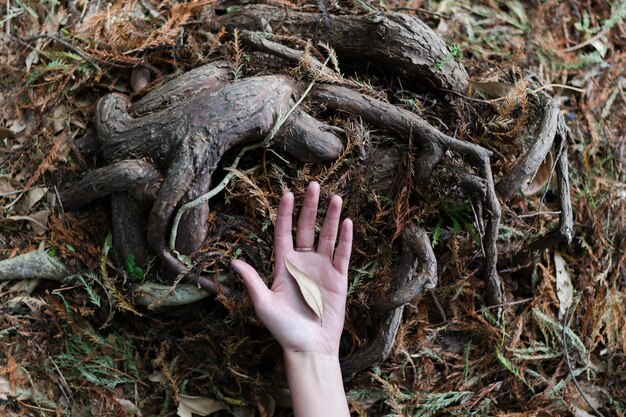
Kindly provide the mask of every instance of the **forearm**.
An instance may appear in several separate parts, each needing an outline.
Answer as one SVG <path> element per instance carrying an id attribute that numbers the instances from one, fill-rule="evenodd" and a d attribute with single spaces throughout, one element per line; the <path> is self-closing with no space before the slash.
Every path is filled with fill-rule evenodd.
<path id="1" fill-rule="evenodd" d="M 349 410 L 346 399 L 338 357 L 332 355 L 298 352 L 285 352 L 284 357 L 287 376 L 292 398 L 294 413 L 295 417 L 349 417 Z"/>

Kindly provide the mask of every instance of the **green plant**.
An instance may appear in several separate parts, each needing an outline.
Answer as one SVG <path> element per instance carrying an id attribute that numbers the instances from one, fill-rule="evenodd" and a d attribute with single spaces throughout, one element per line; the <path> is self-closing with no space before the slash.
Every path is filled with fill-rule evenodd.
<path id="1" fill-rule="evenodd" d="M 136 265 L 135 260 L 135 255 L 129 255 L 126 259 L 124 265 L 127 272 L 130 277 L 141 281 L 144 277 L 145 273 L 142 268 Z"/>
<path id="2" fill-rule="evenodd" d="M 472 209 L 468 203 L 454 204 L 451 205 L 444 201 L 439 212 L 439 218 L 432 233 L 432 246 L 435 247 L 439 242 L 442 234 L 444 230 L 448 230 L 455 234 L 461 233 L 466 231 L 470 234 L 476 243 L 480 243 L 480 237 L 473 224 L 470 219 L 472 219 L 473 215 Z"/>
<path id="3" fill-rule="evenodd" d="M 130 340 L 116 334 L 112 334 L 105 338 L 98 334 L 92 329 L 81 329 L 77 332 L 65 326 L 66 334 L 63 347 L 63 353 L 52 357 L 52 362 L 58 366 L 66 380 L 76 382 L 81 378 L 95 385 L 111 389 L 125 383 L 135 383 L 139 378 L 134 346 Z"/>
<path id="4" fill-rule="evenodd" d="M 436 70 L 440 70 L 442 67 L 444 65 L 455 60 L 459 62 L 462 57 L 462 53 L 461 46 L 456 44 L 450 46 L 450 51 L 436 61 L 434 67 Z"/>
<path id="5" fill-rule="evenodd" d="M 474 393 L 467 391 L 448 391 L 450 392 L 438 393 L 432 393 L 428 394 L 421 400 L 412 417 L 430 417 L 447 407 L 451 406 L 462 401 Z"/>

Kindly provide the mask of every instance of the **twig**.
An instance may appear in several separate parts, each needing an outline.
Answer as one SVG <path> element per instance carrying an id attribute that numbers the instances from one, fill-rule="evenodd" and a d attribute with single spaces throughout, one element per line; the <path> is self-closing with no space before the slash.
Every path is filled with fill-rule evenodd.
<path id="1" fill-rule="evenodd" d="M 485 103 L 489 104 L 501 101 L 507 100 L 508 96 L 501 97 L 487 100 L 470 97 L 456 91 L 442 88 L 442 92 L 443 91 L 449 92 L 466 99 L 477 102 Z M 583 89 L 563 84 L 547 84 L 530 91 L 530 94 L 533 94 L 548 88 L 556 87 L 560 88 L 567 89 L 581 93 L 585 93 L 585 90 Z"/>
<path id="2" fill-rule="evenodd" d="M 560 52 L 571 52 L 582 48 L 590 44 L 599 39 L 607 33 L 610 29 L 611 28 L 607 27 L 591 38 L 579 44 L 563 49 L 560 50 Z"/>
<path id="3" fill-rule="evenodd" d="M 45 34 L 43 35 L 38 35 L 27 37 L 23 37 L 19 39 L 24 40 L 22 41 L 28 42 L 44 38 L 52 40 L 61 44 L 74 52 L 82 58 L 88 63 L 92 66 L 98 71 L 101 71 L 101 68 L 86 55 L 82 50 L 66 41 L 60 38 L 50 35 Z"/>
<path id="4" fill-rule="evenodd" d="M 580 386 L 574 374 L 572 365 L 569 356 L 567 344 L 568 344 L 567 329 L 567 321 L 569 313 L 569 307 L 567 307 L 564 314 L 562 325 L 562 335 L 563 351 L 568 369 L 571 378 L 576 388 L 589 407 L 593 410 L 598 417 L 604 417 L 604 415 L 597 409 L 592 404 L 585 393 Z"/>
<path id="5" fill-rule="evenodd" d="M 226 169 L 230 171 L 219 184 L 208 192 L 180 207 L 174 219 L 170 236 L 169 247 L 176 254 L 175 242 L 176 244 L 177 231 L 180 220 L 185 212 L 190 209 L 194 208 L 208 201 L 224 189 L 235 175 L 235 171 L 241 159 L 245 153 L 251 150 L 261 148 L 269 145 L 279 130 L 288 118 L 305 99 L 317 81 L 313 79 L 306 88 L 301 96 L 296 102 L 284 115 L 280 116 L 271 130 L 261 142 L 243 147 L 229 168 Z M 325 68 L 331 57 L 329 57 L 322 63 Z"/>
<path id="6" fill-rule="evenodd" d="M 561 214 L 561 213 L 560 209 L 559 211 L 541 211 L 533 213 L 521 215 L 516 216 L 519 218 L 523 218 L 532 217 L 543 215 L 556 214 Z"/>

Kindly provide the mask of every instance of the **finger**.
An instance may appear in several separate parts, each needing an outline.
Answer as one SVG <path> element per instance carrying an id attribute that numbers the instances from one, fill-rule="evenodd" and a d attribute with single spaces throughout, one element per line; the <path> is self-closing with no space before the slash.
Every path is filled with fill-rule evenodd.
<path id="1" fill-rule="evenodd" d="M 239 275 L 243 281 L 247 289 L 253 304 L 257 313 L 263 309 L 270 301 L 271 292 L 265 283 L 254 268 L 245 262 L 240 260 L 232 260 L 231 265 Z"/>
<path id="2" fill-rule="evenodd" d="M 298 219 L 296 239 L 296 248 L 311 248 L 314 246 L 315 238 L 315 227 L 317 212 L 320 189 L 318 182 L 311 182 L 308 186 L 304 199 L 302 208 Z"/>
<path id="3" fill-rule="evenodd" d="M 342 224 L 339 240 L 339 243 L 335 251 L 333 265 L 342 275 L 347 276 L 352 247 L 353 231 L 353 225 L 351 219 L 345 219 Z"/>
<path id="4" fill-rule="evenodd" d="M 287 192 L 282 197 L 279 205 L 274 235 L 275 255 L 275 273 L 277 277 L 284 267 L 284 258 L 285 254 L 293 250 L 292 225 L 293 208 L 294 202 L 294 197 L 291 192 Z"/>
<path id="5" fill-rule="evenodd" d="M 337 195 L 332 197 L 328 207 L 325 219 L 320 234 L 318 242 L 317 252 L 330 258 L 332 257 L 338 230 L 341 211 L 342 201 L 341 197 Z"/>

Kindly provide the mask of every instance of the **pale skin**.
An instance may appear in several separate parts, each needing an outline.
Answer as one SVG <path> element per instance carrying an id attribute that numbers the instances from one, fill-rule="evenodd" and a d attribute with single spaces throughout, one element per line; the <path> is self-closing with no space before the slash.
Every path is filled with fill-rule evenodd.
<path id="1" fill-rule="evenodd" d="M 345 394 L 339 362 L 339 344 L 344 322 L 347 287 L 347 276 L 352 244 L 352 223 L 350 219 L 344 219 L 339 230 L 342 200 L 336 194 L 330 201 L 316 248 L 315 243 L 315 227 L 320 189 L 319 183 L 313 182 L 308 186 L 298 221 L 295 243 L 292 234 L 292 221 L 294 206 L 294 195 L 287 192 L 280 201 L 275 228 L 275 263 L 274 280 L 270 290 L 255 269 L 243 261 L 234 259 L 232 265 L 241 277 L 249 293 L 257 315 L 282 346 L 295 417 L 350 416 Z M 316 282 L 322 293 L 324 305 L 323 320 L 306 304 L 294 279 L 289 275 L 284 262 L 285 257 Z M 338 233 L 339 240 L 335 248 Z"/>

